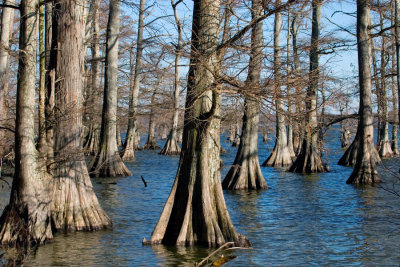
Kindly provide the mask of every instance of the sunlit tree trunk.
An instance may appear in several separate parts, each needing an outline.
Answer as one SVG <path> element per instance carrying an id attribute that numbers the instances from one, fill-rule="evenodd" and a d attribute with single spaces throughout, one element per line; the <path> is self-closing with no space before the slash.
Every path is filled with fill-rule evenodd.
<path id="1" fill-rule="evenodd" d="M 299 28 L 298 23 L 300 15 L 300 12 L 294 14 L 294 16 L 290 24 L 290 30 L 292 37 L 293 64 L 294 66 L 294 78 L 296 81 L 301 78 L 300 62 L 299 54 L 298 50 L 297 39 Z M 302 131 L 304 131 L 304 123 L 301 115 L 300 117 L 296 118 L 298 122 L 295 124 L 293 141 L 294 151 L 296 155 L 300 154 L 302 146 L 303 135 Z M 294 102 L 295 106 L 295 110 L 296 114 L 304 114 L 304 107 L 302 101 L 303 92 L 301 86 L 298 81 L 294 84 L 296 95 L 297 96 Z"/>
<path id="2" fill-rule="evenodd" d="M 38 18 L 36 8 L 39 0 L 22 0 L 20 8 L 21 16 L 20 24 L 19 59 L 17 93 L 16 120 L 15 147 L 15 172 L 11 192 L 10 201 L 4 210 L 0 220 L 0 240 L 2 244 L 15 245 L 15 244 L 22 245 L 41 244 L 52 237 L 50 214 L 48 186 L 52 178 L 46 174 L 45 169 L 41 168 L 38 159 L 38 154 L 35 148 L 35 129 L 34 125 L 35 109 L 35 82 L 36 64 L 37 32 Z"/>
<path id="3" fill-rule="evenodd" d="M 375 151 L 373 136 L 374 135 L 373 126 L 372 90 L 371 81 L 371 67 L 370 69 L 371 54 L 368 30 L 369 22 L 369 7 L 368 0 L 357 0 L 357 35 L 358 53 L 359 75 L 360 97 L 360 130 L 358 134 L 360 135 L 360 144 L 356 162 L 352 173 L 346 183 L 359 184 L 372 184 L 380 182 L 376 166 L 376 163 L 374 155 Z"/>
<path id="4" fill-rule="evenodd" d="M 290 45 L 291 39 L 291 34 L 290 27 L 288 27 L 287 32 L 287 46 L 286 50 L 287 54 L 286 58 L 287 62 L 287 68 L 286 75 L 288 76 L 286 86 L 287 88 L 286 93 L 287 91 L 288 117 L 288 132 L 287 141 L 289 152 L 291 156 L 291 158 L 295 158 L 296 156 L 293 144 L 294 142 L 293 137 L 294 139 L 293 132 L 293 120 L 292 116 L 293 110 L 292 87 L 292 86 L 289 81 L 290 70 L 291 66 L 290 55 L 291 43 Z M 289 26 L 291 21 L 290 10 L 288 10 L 288 11 L 288 15 L 287 22 Z"/>
<path id="5" fill-rule="evenodd" d="M 232 223 L 227 210 L 222 190 L 220 178 L 220 108 L 221 100 L 214 74 L 219 72 L 219 61 L 216 50 L 219 38 L 219 22 L 220 0 L 195 0 L 193 11 L 191 60 L 189 71 L 182 150 L 178 170 L 174 184 L 161 215 L 149 242 L 144 241 L 145 244 L 193 245 L 218 246 L 232 240 L 239 246 L 250 246 L 249 241 L 243 236 L 237 233 Z"/>
<path id="6" fill-rule="evenodd" d="M 155 119 L 155 102 L 158 89 L 160 82 L 163 78 L 157 78 L 157 83 L 151 97 L 151 105 L 149 119 L 148 137 L 144 146 L 143 145 L 143 149 L 154 150 L 158 149 L 160 148 L 156 142 L 155 137 L 155 126 L 156 128 Z"/>
<path id="7" fill-rule="evenodd" d="M 399 150 L 398 139 L 399 116 L 398 101 L 397 80 L 398 78 L 393 75 L 392 74 L 391 90 L 392 94 L 393 114 L 392 134 L 391 137 L 391 147 L 394 154 L 394 155 L 398 155 L 400 154 Z M 391 59 L 391 69 L 393 74 L 397 73 L 396 72 L 396 52 L 395 48 L 392 48 Z M 392 20 L 392 25 L 394 25 L 394 10 L 391 12 L 393 13 Z M 394 29 L 392 32 L 395 33 Z M 395 36 L 395 34 L 392 35 Z"/>
<path id="8" fill-rule="evenodd" d="M 104 89 L 104 95 L 102 117 L 102 123 L 100 135 L 100 142 L 99 151 L 90 164 L 91 175 L 98 177 L 107 177 L 130 176 L 131 172 L 127 168 L 121 159 L 118 150 L 116 138 L 117 109 L 118 71 L 118 43 L 120 31 L 120 0 L 112 0 L 110 3 L 108 24 L 107 29 L 106 54 L 106 67 Z"/>
<path id="9" fill-rule="evenodd" d="M 84 56 L 85 50 L 83 42 L 85 25 L 83 0 L 57 0 L 54 5 L 53 28 L 53 49 L 52 56 L 56 56 L 52 60 L 55 71 L 55 79 L 58 81 L 55 86 L 55 116 L 58 118 L 55 123 L 54 133 L 55 153 L 55 161 L 52 209 L 52 223 L 54 228 L 67 231 L 86 230 L 96 230 L 111 227 L 112 223 L 101 207 L 93 190 L 86 164 L 82 146 L 83 132 L 82 116 L 83 108 L 83 88 Z"/>
<path id="10" fill-rule="evenodd" d="M 142 74 L 142 66 L 143 42 L 144 15 L 145 9 L 145 0 L 140 0 L 139 12 L 138 29 L 136 47 L 136 59 L 134 73 L 133 86 L 130 87 L 129 112 L 128 127 L 122 157 L 123 161 L 134 160 L 135 139 L 137 128 L 137 121 L 136 117 L 139 91 Z"/>
<path id="11" fill-rule="evenodd" d="M 174 12 L 175 22 L 177 26 L 178 32 L 178 42 L 176 46 L 175 53 L 175 69 L 174 92 L 174 110 L 172 126 L 170 133 L 166 142 L 163 148 L 160 152 L 160 154 L 167 155 L 178 155 L 181 150 L 178 144 L 177 137 L 177 133 L 179 114 L 179 107 L 180 85 L 180 57 L 181 59 L 183 41 L 182 34 L 182 25 L 177 12 L 177 3 L 174 3 L 174 0 L 171 0 L 171 4 L 173 8 Z"/>
<path id="12" fill-rule="evenodd" d="M 309 85 L 307 89 L 306 109 L 307 111 L 307 121 L 306 130 L 301 152 L 289 169 L 290 172 L 311 173 L 329 171 L 329 168 L 322 162 L 318 142 L 318 133 L 317 128 L 318 124 L 317 115 L 317 94 L 319 83 L 319 47 L 320 37 L 321 15 L 322 0 L 312 0 L 312 29 L 311 40 L 310 63 Z"/>
<path id="13" fill-rule="evenodd" d="M 222 188 L 232 190 L 255 189 L 266 189 L 267 185 L 261 171 L 258 155 L 258 132 L 260 109 L 260 101 L 258 97 L 260 93 L 260 76 L 262 65 L 263 51 L 263 32 L 262 21 L 254 25 L 252 29 L 251 42 L 251 50 L 246 88 L 252 88 L 246 93 L 245 98 L 242 133 L 239 147 L 234 162 L 222 183 Z M 253 0 L 251 10 L 252 16 L 252 20 L 258 19 L 262 14 L 262 6 L 260 0 Z"/>
<path id="14" fill-rule="evenodd" d="M 395 5 L 395 20 L 394 18 L 395 24 L 394 22 L 395 28 L 395 37 L 396 57 L 395 61 L 396 63 L 396 72 L 397 80 L 396 78 L 397 84 L 396 82 L 397 96 L 398 97 L 397 102 L 398 117 L 397 121 L 400 122 L 400 111 L 399 113 L 400 107 L 400 0 L 396 0 L 394 1 Z"/>
<path id="15" fill-rule="evenodd" d="M 9 72 L 9 58 L 10 38 L 12 31 L 13 27 L 14 15 L 14 9 L 10 8 L 2 8 L 1 16 L 0 51 L 0 125 L 4 127 L 7 122 L 7 103 Z M 4 131 L 3 129 L 0 129 L 0 158 L 4 155 L 6 148 L 7 150 Z M 8 0 L 4 0 L 3 3 L 6 4 L 12 3 Z"/>
<path id="16" fill-rule="evenodd" d="M 99 24 L 99 14 L 100 0 L 92 0 L 91 6 L 92 24 L 92 31 L 93 33 L 91 45 L 91 55 L 92 59 L 91 66 L 91 79 L 90 92 L 88 98 L 87 105 L 86 109 L 89 116 L 89 130 L 86 142 L 84 146 L 86 155 L 96 155 L 98 152 L 100 131 L 100 127 L 98 123 L 95 118 L 99 111 L 97 107 L 97 103 L 99 98 L 99 67 L 100 47 Z"/>
<path id="17" fill-rule="evenodd" d="M 281 20 L 281 12 L 275 12 L 274 31 L 274 92 L 276 115 L 276 132 L 275 145 L 273 150 L 267 160 L 263 164 L 263 166 L 281 167 L 288 166 L 292 163 L 292 158 L 288 147 L 287 140 L 287 135 L 285 123 L 285 119 L 283 105 L 282 83 L 281 81 L 282 77 L 281 70 L 281 51 L 280 42 Z M 276 3 L 277 6 L 281 5 L 281 1 L 277 0 Z"/>

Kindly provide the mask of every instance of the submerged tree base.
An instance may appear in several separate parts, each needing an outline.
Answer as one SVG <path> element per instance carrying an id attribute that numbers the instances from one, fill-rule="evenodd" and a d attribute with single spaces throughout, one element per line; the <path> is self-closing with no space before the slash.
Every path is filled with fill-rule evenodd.
<path id="1" fill-rule="evenodd" d="M 181 150 L 176 139 L 174 138 L 168 138 L 168 139 L 165 144 L 163 148 L 159 153 L 161 155 L 179 155 L 181 151 Z"/>
<path id="2" fill-rule="evenodd" d="M 304 152 L 298 156 L 294 163 L 292 164 L 288 170 L 289 172 L 304 173 L 318 173 L 329 172 L 330 170 L 328 166 L 322 162 L 322 160 L 319 152 L 313 151 L 309 151 L 308 153 L 304 153 Z"/>
<path id="3" fill-rule="evenodd" d="M 228 190 L 248 190 L 269 189 L 262 174 L 258 159 L 251 159 L 249 160 L 245 160 L 241 161 L 241 165 L 237 164 L 232 165 L 228 173 L 222 183 L 222 188 Z"/>
<path id="4" fill-rule="evenodd" d="M 160 148 L 160 147 L 154 140 L 149 142 L 146 142 L 146 143 L 143 147 L 144 150 L 156 150 Z"/>
<path id="5" fill-rule="evenodd" d="M 279 146 L 274 148 L 267 160 L 262 164 L 262 166 L 267 167 L 285 167 L 289 166 L 293 163 L 291 154 L 288 147 L 286 146 Z"/>
<path id="6" fill-rule="evenodd" d="M 132 174 L 125 165 L 122 160 L 117 151 L 113 154 L 106 154 L 102 153 L 101 155 L 96 156 L 90 164 L 90 176 L 95 177 L 122 177 L 131 176 Z"/>

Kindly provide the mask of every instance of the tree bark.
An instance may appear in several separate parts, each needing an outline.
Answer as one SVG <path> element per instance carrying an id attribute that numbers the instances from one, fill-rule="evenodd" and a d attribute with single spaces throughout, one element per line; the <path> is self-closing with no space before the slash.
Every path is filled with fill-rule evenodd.
<path id="1" fill-rule="evenodd" d="M 15 172 L 11 192 L 10 201 L 4 210 L 0 220 L 0 240 L 2 244 L 13 245 L 23 245 L 40 244 L 52 238 L 50 214 L 48 185 L 51 179 L 40 166 L 34 140 L 35 136 L 34 128 L 35 106 L 35 86 L 37 35 L 37 14 L 36 8 L 39 0 L 22 0 L 20 8 L 21 16 L 20 24 L 19 59 L 17 93 L 16 125 L 15 144 Z"/>
<path id="2" fill-rule="evenodd" d="M 181 150 L 178 144 L 177 137 L 177 133 L 179 114 L 179 107 L 180 85 L 180 60 L 182 52 L 183 46 L 182 48 L 183 43 L 182 30 L 182 25 L 177 12 L 177 4 L 180 2 L 174 3 L 174 0 L 171 0 L 171 6 L 173 7 L 174 13 L 175 22 L 177 26 L 178 34 L 178 42 L 176 46 L 175 53 L 175 69 L 174 92 L 174 112 L 171 131 L 165 144 L 163 148 L 159 154 L 166 155 L 176 155 L 180 154 Z"/>
<path id="3" fill-rule="evenodd" d="M 318 144 L 318 131 L 316 131 L 318 125 L 317 114 L 317 94 L 319 83 L 319 54 L 320 30 L 321 12 L 322 0 L 312 0 L 312 29 L 311 40 L 310 63 L 309 85 L 307 89 L 306 109 L 307 111 L 307 124 L 302 150 L 295 161 L 288 170 L 291 172 L 309 173 L 324 172 L 330 171 L 329 169 L 322 161 Z"/>
<path id="4" fill-rule="evenodd" d="M 399 150 L 398 139 L 399 116 L 398 99 L 397 83 L 396 83 L 398 78 L 393 75 L 392 78 L 391 89 L 392 93 L 393 115 L 392 133 L 391 140 L 391 147 L 394 155 L 398 155 L 400 154 Z M 393 47 L 391 57 L 392 57 L 391 64 L 392 73 L 395 74 L 396 72 L 396 51 Z M 395 10 L 393 8 L 392 14 L 393 12 L 392 21 L 392 25 L 395 25 L 394 19 L 395 15 L 394 17 Z M 392 30 L 393 34 L 394 37 L 395 35 L 395 30 Z"/>
<path id="5" fill-rule="evenodd" d="M 100 0 L 92 0 L 91 5 L 92 25 L 92 29 L 93 35 L 91 45 L 91 53 L 92 57 L 91 66 L 91 79 L 90 92 L 88 98 L 86 110 L 89 117 L 89 130 L 87 139 L 84 148 L 86 155 L 97 155 L 99 146 L 99 139 L 100 127 L 96 119 L 96 116 L 99 112 L 97 105 L 99 98 L 99 66 L 100 48 L 99 25 L 99 14 Z"/>
<path id="6" fill-rule="evenodd" d="M 191 245 L 219 246 L 232 240 L 238 246 L 249 246 L 250 242 L 243 236 L 237 233 L 230 219 L 225 203 L 220 180 L 220 107 L 221 101 L 218 84 L 216 85 L 215 74 L 218 74 L 220 65 L 216 50 L 218 46 L 219 32 L 219 22 L 220 0 L 194 0 L 192 33 L 191 61 L 189 70 L 182 152 L 175 181 L 162 213 L 149 242 L 143 242 L 147 244 Z"/>
<path id="7" fill-rule="evenodd" d="M 274 30 L 274 92 L 276 115 L 276 134 L 275 145 L 273 150 L 270 155 L 267 159 L 263 164 L 263 166 L 279 167 L 283 167 L 288 166 L 292 163 L 292 159 L 287 142 L 287 135 L 285 123 L 285 119 L 283 107 L 282 87 L 281 78 L 282 80 L 281 67 L 281 54 L 280 42 L 281 20 L 281 13 L 276 11 L 275 15 Z M 277 6 L 281 5 L 281 1 L 277 0 L 276 3 Z"/>
<path id="8" fill-rule="evenodd" d="M 295 158 L 296 156 L 294 149 L 293 142 L 294 144 L 293 127 L 293 120 L 292 115 L 293 111 L 292 90 L 292 86 L 289 81 L 289 75 L 291 66 L 290 55 L 290 48 L 291 34 L 290 27 L 288 27 L 287 32 L 287 46 L 286 50 L 287 54 L 286 58 L 287 62 L 287 76 L 288 76 L 286 85 L 287 89 L 287 94 L 288 114 L 287 119 L 288 123 L 288 127 L 287 142 L 289 151 L 291 158 Z M 291 17 L 290 14 L 290 9 L 288 9 L 288 15 L 287 22 L 289 26 L 290 24 Z"/>
<path id="9" fill-rule="evenodd" d="M 112 0 L 110 3 L 110 8 L 107 29 L 106 54 L 106 66 L 104 90 L 104 96 L 102 118 L 101 135 L 99 151 L 90 164 L 91 175 L 98 177 L 109 177 L 128 176 L 132 175 L 121 159 L 118 150 L 116 138 L 117 104 L 117 94 L 118 86 L 117 82 L 118 74 L 118 47 L 120 20 L 120 0 Z"/>
<path id="10" fill-rule="evenodd" d="M 4 127 L 7 122 L 7 99 L 8 91 L 9 69 L 9 60 L 10 38 L 12 32 L 14 17 L 14 9 L 6 7 L 2 9 L 1 18 L 1 24 L 0 47 L 0 125 Z M 4 130 L 0 130 L 0 157 L 1 159 L 6 152 L 7 148 L 5 137 Z M 10 4 L 10 0 L 4 0 L 3 3 L 6 4 Z"/>
<path id="11" fill-rule="evenodd" d="M 153 92 L 151 100 L 151 108 L 149 118 L 149 122 L 148 137 L 143 149 L 151 150 L 155 150 L 160 148 L 156 142 L 155 137 L 155 128 L 156 126 L 154 118 L 155 116 L 155 111 L 154 109 L 155 105 L 155 101 L 159 85 L 162 78 L 158 78 L 156 87 Z"/>
<path id="12" fill-rule="evenodd" d="M 140 0 L 140 4 L 138 26 L 138 30 L 136 46 L 136 59 L 134 71 L 134 75 L 133 84 L 131 83 L 130 93 L 129 112 L 128 126 L 122 158 L 125 161 L 132 160 L 134 159 L 135 139 L 137 128 L 137 121 L 136 116 L 137 110 L 138 98 L 142 73 L 142 57 L 144 45 L 143 40 L 144 17 L 145 5 L 145 0 Z M 131 70 L 133 66 L 131 63 Z"/>
<path id="13" fill-rule="evenodd" d="M 253 25 L 251 39 L 251 50 L 248 74 L 246 84 L 246 88 L 252 88 L 245 96 L 245 109 L 243 117 L 243 123 L 241 140 L 234 162 L 222 183 L 224 189 L 234 190 L 255 189 L 267 189 L 268 187 L 261 171 L 258 156 L 258 132 L 260 109 L 260 101 L 257 97 L 260 93 L 260 76 L 262 65 L 263 51 L 263 32 L 262 21 Z M 262 5 L 260 0 L 253 0 L 251 11 L 253 21 L 262 15 Z"/>
<path id="14" fill-rule="evenodd" d="M 300 16 L 300 12 L 296 12 L 290 24 L 290 30 L 292 37 L 293 64 L 294 66 L 294 78 L 296 81 L 301 78 L 300 59 L 298 50 L 297 39 L 299 28 L 298 23 Z M 295 123 L 294 132 L 293 143 L 295 155 L 299 155 L 301 151 L 302 145 L 301 139 L 303 141 L 304 121 L 301 115 L 296 124 Z M 304 114 L 304 107 L 302 103 L 303 90 L 302 89 L 298 82 L 295 85 L 295 91 L 297 96 L 295 102 L 294 100 L 296 114 Z"/>
<path id="15" fill-rule="evenodd" d="M 389 122 L 388 105 L 386 79 L 386 58 L 387 54 L 386 49 L 386 38 L 382 33 L 381 37 L 382 41 L 381 44 L 380 57 L 381 55 L 380 64 L 380 75 L 379 79 L 380 81 L 380 85 L 377 89 L 378 101 L 380 108 L 378 108 L 379 112 L 378 116 L 380 120 L 379 126 L 380 125 L 378 133 L 379 134 L 378 143 L 378 152 L 381 157 L 393 157 L 393 152 L 391 148 L 391 142 L 389 139 Z M 380 29 L 383 30 L 384 26 L 384 20 L 382 12 L 380 12 Z M 374 78 L 378 81 L 378 76 Z"/>
<path id="16" fill-rule="evenodd" d="M 55 146 L 55 163 L 52 206 L 52 224 L 55 229 L 68 231 L 85 230 L 89 231 L 112 227 L 111 221 L 102 209 L 94 192 L 87 168 L 82 148 L 83 127 L 82 123 L 83 95 L 84 51 L 83 41 L 85 25 L 84 12 L 84 2 L 76 0 L 57 0 L 54 5 L 53 28 L 53 40 L 58 40 L 53 44 L 55 57 L 54 61 L 56 83 L 55 88 L 56 123 L 54 140 Z"/>
<path id="17" fill-rule="evenodd" d="M 397 84 L 396 82 L 397 90 L 397 97 L 398 97 L 397 101 L 398 107 L 397 105 L 398 115 L 397 121 L 399 122 L 400 120 L 400 111 L 399 113 L 400 107 L 400 0 L 396 0 L 394 1 L 395 5 L 395 21 L 394 26 L 395 24 L 395 37 L 396 57 L 396 68 Z"/>
<path id="18" fill-rule="evenodd" d="M 381 181 L 376 168 L 377 163 L 374 156 L 373 157 L 375 149 L 373 142 L 373 119 L 371 95 L 372 95 L 371 76 L 371 71 L 370 67 L 371 55 L 370 44 L 368 30 L 369 23 L 368 19 L 369 13 L 369 9 L 368 0 L 357 0 L 357 36 L 359 75 L 360 97 L 360 148 L 358 152 L 356 163 L 352 173 L 346 182 L 346 183 L 357 184 L 373 184 Z"/>

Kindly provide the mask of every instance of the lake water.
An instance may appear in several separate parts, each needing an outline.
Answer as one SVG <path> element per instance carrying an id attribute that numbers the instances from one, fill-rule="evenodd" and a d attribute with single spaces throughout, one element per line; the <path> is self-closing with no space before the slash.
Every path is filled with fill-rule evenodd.
<path id="1" fill-rule="evenodd" d="M 331 173 L 304 176 L 299 174 L 288 173 L 283 170 L 263 167 L 262 170 L 270 190 L 255 192 L 225 192 L 225 199 L 233 222 L 239 232 L 245 234 L 253 244 L 253 248 L 249 250 L 237 250 L 226 253 L 238 257 L 224 266 L 400 266 L 400 196 L 396 196 L 384 190 L 398 187 L 399 181 L 397 175 L 400 165 L 397 159 L 386 160 L 380 170 L 381 177 L 386 182 L 377 187 L 356 188 L 345 183 L 353 169 L 336 165 L 337 161 L 344 151 L 340 149 L 338 130 L 331 130 L 326 137 L 329 142 L 324 160 L 330 165 Z M 25 266 L 191 266 L 213 251 L 206 248 L 188 247 L 142 246 L 142 238 L 149 239 L 160 214 L 173 182 L 179 157 L 161 156 L 155 151 L 136 151 L 136 161 L 126 164 L 134 176 L 124 178 L 100 179 L 92 179 L 99 200 L 114 224 L 114 230 L 85 233 L 56 234 L 53 242 L 42 246 L 28 257 Z M 225 166 L 221 173 L 223 178 L 233 160 L 237 150 L 222 138 L 223 146 L 227 152 L 222 157 Z M 259 155 L 261 164 L 267 157 L 273 146 L 272 142 L 266 143 L 259 142 Z M 9 201 L 3 196 L 1 200 L 1 208 Z M 144 177 L 149 185 L 145 188 L 140 177 Z"/>

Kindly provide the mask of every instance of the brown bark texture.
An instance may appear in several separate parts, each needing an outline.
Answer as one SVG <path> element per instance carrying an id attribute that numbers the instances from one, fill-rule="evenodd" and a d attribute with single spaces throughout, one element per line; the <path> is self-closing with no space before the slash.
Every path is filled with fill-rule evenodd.
<path id="1" fill-rule="evenodd" d="M 99 151 L 90 164 L 91 175 L 97 177 L 108 177 L 131 176 L 131 173 L 123 162 L 119 154 L 116 137 L 117 117 L 117 106 L 118 102 L 117 97 L 118 83 L 117 85 L 118 71 L 118 46 L 120 22 L 120 0 L 110 0 L 109 17 L 107 26 L 106 57 L 106 67 L 104 89 L 104 94 L 101 131 L 100 136 L 100 142 Z"/>
<path id="2" fill-rule="evenodd" d="M 372 96 L 371 71 L 370 60 L 371 60 L 370 39 L 368 32 L 369 20 L 369 5 L 368 0 L 357 0 L 357 41 L 358 53 L 359 75 L 360 97 L 360 134 L 359 139 L 360 144 L 356 162 L 352 173 L 346 182 L 346 183 L 357 184 L 374 184 L 380 182 L 380 180 L 376 166 L 377 162 L 374 156 L 375 152 L 375 147 L 373 143 L 373 129 Z"/>
<path id="3" fill-rule="evenodd" d="M 262 22 L 258 22 L 252 28 L 252 36 L 251 51 L 247 81 L 247 88 L 251 88 L 252 92 L 249 91 L 245 98 L 245 106 L 241 139 L 237 153 L 234 162 L 222 183 L 224 189 L 234 190 L 255 189 L 267 189 L 268 187 L 262 174 L 258 157 L 258 130 L 260 110 L 260 101 L 253 95 L 257 95 L 257 91 L 260 87 L 259 83 L 262 64 L 263 52 L 262 54 L 263 43 Z M 262 8 L 261 1 L 257 0 L 252 0 L 252 19 L 254 20 L 262 15 Z"/>
<path id="4" fill-rule="evenodd" d="M 55 158 L 54 178 L 51 207 L 52 223 L 55 229 L 68 231 L 85 230 L 95 230 L 112 227 L 111 221 L 102 209 L 94 192 L 87 168 L 82 148 L 83 128 L 82 122 L 83 100 L 84 47 L 83 42 L 85 25 L 84 12 L 84 1 L 72 0 L 60 0 L 55 2 L 53 20 L 53 39 L 58 41 L 53 43 L 55 75 L 57 82 L 55 86 L 55 117 L 57 118 L 54 130 Z"/>
<path id="5" fill-rule="evenodd" d="M 219 246 L 231 240 L 239 246 L 250 246 L 250 242 L 243 236 L 237 233 L 228 214 L 222 190 L 220 176 L 220 123 L 219 112 L 221 99 L 218 90 L 219 86 L 214 84 L 215 80 L 215 74 L 219 72 L 219 62 L 216 51 L 218 45 L 220 0 L 196 0 L 194 3 L 192 33 L 191 62 L 188 77 L 188 82 L 182 151 L 176 179 L 158 222 L 148 242 L 144 241 L 145 244 L 194 245 Z"/>

